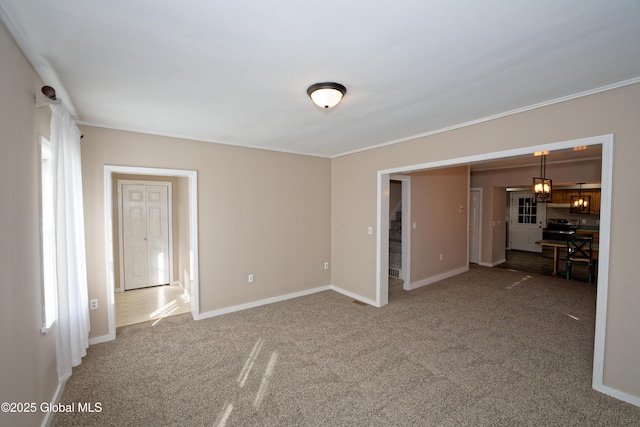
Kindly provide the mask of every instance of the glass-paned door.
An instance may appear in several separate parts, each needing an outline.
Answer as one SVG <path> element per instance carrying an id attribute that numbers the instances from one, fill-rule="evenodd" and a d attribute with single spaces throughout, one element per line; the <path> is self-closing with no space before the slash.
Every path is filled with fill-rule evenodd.
<path id="1" fill-rule="evenodd" d="M 518 217 L 517 222 L 520 224 L 537 224 L 537 205 L 536 201 L 534 197 L 517 197 L 518 209 Z"/>
<path id="2" fill-rule="evenodd" d="M 542 232 L 546 211 L 546 205 L 542 203 L 537 203 L 534 195 L 532 191 L 522 191 L 518 192 L 512 192 L 510 196 L 510 216 L 512 220 L 510 222 L 510 249 L 534 252 L 541 252 L 541 246 L 536 244 L 535 242 L 542 239 Z"/>

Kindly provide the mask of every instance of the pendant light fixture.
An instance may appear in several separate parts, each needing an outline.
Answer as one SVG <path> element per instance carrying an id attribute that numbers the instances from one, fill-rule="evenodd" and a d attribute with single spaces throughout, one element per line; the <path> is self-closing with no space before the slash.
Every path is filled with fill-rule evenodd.
<path id="1" fill-rule="evenodd" d="M 590 205 L 590 196 L 583 196 L 581 191 L 583 183 L 578 183 L 580 187 L 579 196 L 571 196 L 570 201 L 570 213 L 589 213 Z"/>
<path id="2" fill-rule="evenodd" d="M 546 152 L 541 154 L 541 160 L 540 173 L 541 177 L 533 177 L 533 185 L 535 197 L 537 202 L 543 203 L 547 203 L 552 201 L 552 180 L 546 178 Z"/>
<path id="3" fill-rule="evenodd" d="M 315 104 L 324 109 L 328 109 L 338 104 L 346 93 L 347 92 L 346 87 L 338 83 L 332 82 L 326 82 L 322 83 L 317 83 L 312 85 L 307 89 L 307 93 Z"/>

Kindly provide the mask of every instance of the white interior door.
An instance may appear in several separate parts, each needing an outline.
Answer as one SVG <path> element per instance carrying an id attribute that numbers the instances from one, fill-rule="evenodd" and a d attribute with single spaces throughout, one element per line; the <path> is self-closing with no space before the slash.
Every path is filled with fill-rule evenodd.
<path id="1" fill-rule="evenodd" d="M 481 194 L 480 190 L 470 190 L 469 213 L 469 263 L 479 263 L 479 250 L 480 240 L 479 236 L 480 230 L 480 220 L 481 198 Z"/>
<path id="2" fill-rule="evenodd" d="M 542 238 L 542 230 L 544 226 L 546 211 L 546 203 L 537 204 L 532 191 L 511 192 L 510 207 L 511 226 L 510 241 L 510 245 L 511 249 L 533 252 L 541 252 L 541 246 L 534 243 Z"/>
<path id="3" fill-rule="evenodd" d="M 169 219 L 170 183 L 157 183 L 152 184 L 136 183 L 131 184 L 121 183 L 121 222 L 122 230 L 121 239 L 124 289 L 128 290 L 151 286 L 170 284 L 170 223 Z"/>

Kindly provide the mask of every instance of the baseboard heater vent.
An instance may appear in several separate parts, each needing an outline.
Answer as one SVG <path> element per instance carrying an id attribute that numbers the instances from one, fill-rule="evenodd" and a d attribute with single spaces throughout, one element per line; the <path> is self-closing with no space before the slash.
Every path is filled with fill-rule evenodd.
<path id="1" fill-rule="evenodd" d="M 394 278 L 400 278 L 401 269 L 392 268 L 389 268 L 389 277 Z"/>

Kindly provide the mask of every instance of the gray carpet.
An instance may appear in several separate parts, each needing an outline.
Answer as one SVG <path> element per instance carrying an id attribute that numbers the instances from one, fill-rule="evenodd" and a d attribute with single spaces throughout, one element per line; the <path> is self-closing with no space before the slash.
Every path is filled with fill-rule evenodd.
<path id="1" fill-rule="evenodd" d="M 354 303 L 352 299 L 331 291 L 196 322 L 187 314 L 165 319 L 154 326 L 148 323 L 119 328 L 116 341 L 93 346 L 66 385 L 61 402 L 101 402 L 102 413 L 57 413 L 53 426 L 252 426 L 327 425 L 334 426 L 389 425 L 496 426 L 640 426 L 640 409 L 594 391 L 590 386 L 593 352 L 595 285 L 511 271 L 472 266 L 469 272 L 407 293 L 397 286 L 390 288 L 390 303 L 382 309 Z"/>

